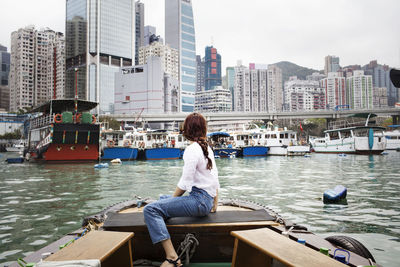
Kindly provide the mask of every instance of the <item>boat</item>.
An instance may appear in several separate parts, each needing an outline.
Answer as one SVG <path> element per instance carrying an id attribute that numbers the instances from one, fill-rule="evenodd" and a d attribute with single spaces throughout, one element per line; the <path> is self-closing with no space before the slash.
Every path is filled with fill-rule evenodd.
<path id="1" fill-rule="evenodd" d="M 184 135 L 174 132 L 169 132 L 165 130 L 148 130 L 143 134 L 144 138 L 143 149 L 139 157 L 146 160 L 163 160 L 180 159 L 182 158 L 184 149 L 189 142 L 182 136 Z"/>
<path id="2" fill-rule="evenodd" d="M 238 149 L 238 156 L 243 157 L 252 157 L 267 156 L 269 149 L 268 147 L 261 145 L 261 133 L 238 132 L 233 132 L 235 133 L 231 133 L 232 138 L 231 136 L 230 140 Z"/>
<path id="3" fill-rule="evenodd" d="M 346 198 L 347 194 L 347 188 L 341 185 L 337 185 L 334 189 L 329 189 L 324 192 L 323 197 L 323 203 L 326 204 L 347 204 Z"/>
<path id="4" fill-rule="evenodd" d="M 23 152 L 25 148 L 26 144 L 26 141 L 25 140 L 21 140 L 16 144 L 11 145 L 13 146 L 9 146 L 5 148 L 7 152 Z"/>
<path id="5" fill-rule="evenodd" d="M 237 147 L 231 139 L 231 135 L 227 132 L 222 131 L 218 131 L 216 132 L 211 132 L 207 134 L 207 136 L 208 142 L 214 153 L 214 156 L 218 158 L 233 158 L 237 156 L 238 152 L 239 151 Z"/>
<path id="6" fill-rule="evenodd" d="M 136 137 L 134 132 L 126 131 L 116 131 L 113 130 L 109 131 L 102 131 L 101 135 L 102 137 L 101 148 L 102 146 L 102 154 L 101 158 L 104 160 L 111 160 L 119 158 L 121 160 L 137 160 L 139 150 L 138 147 L 140 141 L 138 137 L 136 141 Z"/>
<path id="7" fill-rule="evenodd" d="M 386 139 L 386 150 L 395 150 L 400 149 L 400 125 L 389 125 L 388 127 L 393 130 L 388 131 L 384 131 L 384 135 Z"/>
<path id="8" fill-rule="evenodd" d="M 25 156 L 28 160 L 33 160 L 49 162 L 54 161 L 74 161 L 78 162 L 83 161 L 97 161 L 99 156 L 99 138 L 100 126 L 96 121 L 96 117 L 89 112 L 97 106 L 96 102 L 72 99 L 56 99 L 48 102 L 36 108 L 31 112 L 36 114 L 31 118 L 28 139 L 27 149 Z"/>
<path id="9" fill-rule="evenodd" d="M 22 163 L 24 162 L 24 158 L 22 157 L 19 157 L 15 158 L 7 158 L 6 161 L 8 163 Z"/>
<path id="10" fill-rule="evenodd" d="M 333 259 L 334 255 L 343 254 L 347 255 L 346 260 L 350 266 L 357 266 L 376 265 L 374 257 L 363 244 L 352 238 L 344 236 L 331 236 L 324 239 L 312 233 L 305 227 L 286 220 L 272 210 L 262 205 L 241 200 L 219 200 L 218 212 L 202 217 L 182 217 L 167 219 L 167 226 L 174 246 L 184 265 L 200 267 L 213 266 L 232 266 L 236 267 L 255 266 L 305 266 L 310 267 L 329 266 L 336 267 L 345 266 L 340 262 Z M 164 253 L 161 246 L 152 244 L 144 221 L 143 207 L 154 200 L 147 199 L 131 199 L 111 206 L 98 213 L 85 217 L 82 223 L 82 227 L 20 260 L 19 262 L 37 263 L 37 267 L 44 266 L 40 264 L 55 264 L 62 265 L 72 261 L 98 264 L 94 266 L 141 266 L 159 266 L 160 262 L 164 261 Z M 9 267 L 19 266 L 15 263 Z"/>
<path id="11" fill-rule="evenodd" d="M 373 114 L 357 114 L 352 117 L 367 118 L 366 122 L 360 125 L 359 122 L 350 123 L 346 121 L 342 121 L 337 124 L 333 124 L 332 129 L 324 131 L 326 137 L 310 139 L 313 150 L 317 153 L 336 153 L 340 154 L 344 153 L 351 154 L 365 154 L 369 155 L 374 154 L 381 154 L 386 148 L 386 139 L 383 137 L 385 128 L 383 127 L 369 125 L 369 119 L 377 116 Z"/>

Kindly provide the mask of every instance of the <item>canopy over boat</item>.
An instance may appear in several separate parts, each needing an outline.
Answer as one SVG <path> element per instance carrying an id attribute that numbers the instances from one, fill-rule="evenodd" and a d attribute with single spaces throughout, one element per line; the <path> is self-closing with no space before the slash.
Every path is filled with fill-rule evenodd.
<path id="1" fill-rule="evenodd" d="M 211 132 L 213 133 L 209 133 L 206 135 L 210 137 L 219 136 L 226 137 L 230 137 L 230 134 L 226 132 Z"/>
<path id="2" fill-rule="evenodd" d="M 32 110 L 32 113 L 39 112 L 48 113 L 52 112 L 53 113 L 60 113 L 66 111 L 74 111 L 75 109 L 75 99 L 55 99 L 36 107 Z M 77 106 L 78 112 L 84 112 L 89 111 L 95 108 L 98 104 L 97 102 L 88 101 L 84 100 L 76 100 L 77 102 Z"/>
<path id="3" fill-rule="evenodd" d="M 350 117 L 359 118 L 363 118 L 367 119 L 375 117 L 377 117 L 377 115 L 372 113 L 358 113 L 354 114 L 348 116 Z"/>

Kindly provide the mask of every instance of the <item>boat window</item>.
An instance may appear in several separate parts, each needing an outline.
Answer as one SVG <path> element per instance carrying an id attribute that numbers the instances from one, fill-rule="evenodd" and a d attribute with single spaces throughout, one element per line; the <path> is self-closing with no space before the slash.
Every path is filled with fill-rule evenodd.
<path id="1" fill-rule="evenodd" d="M 270 134 L 266 134 L 265 137 L 267 139 L 271 138 L 270 137 Z"/>
<path id="2" fill-rule="evenodd" d="M 368 130 L 370 129 L 358 129 L 354 130 L 354 135 L 358 137 L 367 137 L 368 135 Z"/>
<path id="3" fill-rule="evenodd" d="M 273 139 L 277 139 L 277 135 L 275 134 L 271 134 L 271 138 Z"/>
<path id="4" fill-rule="evenodd" d="M 330 134 L 329 132 L 330 140 L 335 140 L 339 139 L 339 133 L 337 132 L 331 132 Z"/>
<path id="5" fill-rule="evenodd" d="M 182 142 L 182 137 L 180 135 L 178 138 L 178 142 Z"/>
<path id="6" fill-rule="evenodd" d="M 296 138 L 295 134 L 290 134 L 290 138 L 292 139 L 296 139 Z"/>
<path id="7" fill-rule="evenodd" d="M 280 135 L 280 139 L 283 139 L 284 138 L 284 134 L 282 132 Z"/>
<path id="8" fill-rule="evenodd" d="M 289 138 L 288 133 L 285 133 L 285 138 L 288 139 Z"/>
<path id="9" fill-rule="evenodd" d="M 147 137 L 148 142 L 149 141 L 151 140 L 151 136 L 149 134 Z"/>
<path id="10" fill-rule="evenodd" d="M 341 133 L 340 131 L 341 138 L 347 138 L 351 137 L 351 132 L 349 131 L 342 131 Z"/>

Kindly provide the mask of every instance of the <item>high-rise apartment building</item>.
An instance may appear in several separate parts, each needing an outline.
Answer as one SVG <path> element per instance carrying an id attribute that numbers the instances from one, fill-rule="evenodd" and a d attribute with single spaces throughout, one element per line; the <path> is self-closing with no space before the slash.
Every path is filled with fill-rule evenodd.
<path id="1" fill-rule="evenodd" d="M 11 53 L 10 76 L 10 110 L 15 112 L 21 109 L 39 105 L 51 99 L 60 98 L 64 98 L 64 53 L 65 49 L 64 44 L 64 37 L 62 33 L 56 32 L 49 29 L 37 30 L 32 25 L 11 33 Z"/>
<path id="2" fill-rule="evenodd" d="M 212 89 L 205 91 L 200 91 L 196 92 L 195 111 L 198 112 L 205 113 L 224 112 L 228 112 L 232 111 L 231 100 L 231 95 L 229 90 L 224 88 L 221 86 L 217 86 Z"/>
<path id="3" fill-rule="evenodd" d="M 339 57 L 329 55 L 325 57 L 325 64 L 324 71 L 325 75 L 328 75 L 328 73 L 333 72 L 337 72 L 340 68 L 339 61 Z"/>
<path id="4" fill-rule="evenodd" d="M 325 95 L 323 90 L 320 86 L 319 81 L 311 80 L 299 80 L 295 75 L 294 77 L 290 77 L 289 81 L 285 82 L 285 106 L 288 111 L 311 111 L 316 110 L 325 109 Z"/>
<path id="5" fill-rule="evenodd" d="M 180 64 L 179 76 L 180 74 L 179 111 L 182 112 L 192 112 L 194 109 L 196 82 L 196 55 L 195 32 L 192 5 L 192 0 L 165 0 L 165 42 L 179 51 Z"/>
<path id="6" fill-rule="evenodd" d="M 250 86 L 250 73 L 249 69 L 242 65 L 236 65 L 234 71 L 235 71 L 234 94 L 234 100 L 235 98 L 234 107 L 235 107 L 234 111 L 243 112 L 250 112 L 251 110 L 251 102 L 250 95 L 251 97 Z"/>
<path id="7" fill-rule="evenodd" d="M 4 45 L 3 47 L 0 43 L 0 109 L 3 109 L 7 111 L 9 110 L 9 106 L 10 102 L 9 97 L 9 82 L 10 60 L 10 53 L 7 52 L 7 49 Z"/>
<path id="8" fill-rule="evenodd" d="M 334 109 L 336 106 L 341 105 L 345 105 L 349 103 L 347 103 L 346 90 L 346 78 L 339 75 L 339 73 L 334 72 L 328 73 L 328 77 L 321 80 L 320 79 L 320 84 L 321 88 L 323 88 L 325 95 L 325 108 L 328 109 Z"/>
<path id="9" fill-rule="evenodd" d="M 376 88 L 383 88 L 383 87 L 387 88 L 387 104 L 390 106 L 394 106 L 394 105 L 398 100 L 399 96 L 398 91 L 393 84 L 390 79 L 390 68 L 388 65 L 384 65 L 378 64 L 376 60 L 375 60 L 373 61 L 372 61 L 368 64 L 362 67 L 362 70 L 364 70 L 365 75 L 371 75 L 372 77 L 373 83 L 373 87 Z"/>
<path id="10" fill-rule="evenodd" d="M 203 61 L 200 55 L 196 55 L 196 66 L 197 64 L 196 71 L 196 92 L 203 91 L 205 90 L 205 68 L 204 59 Z"/>
<path id="11" fill-rule="evenodd" d="M 372 75 L 365 75 L 363 70 L 360 71 L 354 71 L 353 76 L 346 79 L 347 85 L 347 99 L 348 103 L 352 109 L 364 109 L 373 108 L 373 90 Z"/>
<path id="12" fill-rule="evenodd" d="M 144 4 L 139 1 L 141 0 L 138 0 L 135 4 L 135 65 L 140 64 L 139 61 L 139 51 L 140 47 L 145 45 L 144 30 Z"/>
<path id="13" fill-rule="evenodd" d="M 206 91 L 211 89 L 215 87 L 216 86 L 221 86 L 222 84 L 221 71 L 221 55 L 217 53 L 217 49 L 212 46 L 207 46 L 205 49 L 205 55 L 204 62 L 205 70 L 204 75 L 205 89 Z"/>
<path id="14" fill-rule="evenodd" d="M 230 92 L 232 97 L 232 110 L 235 110 L 234 102 L 235 104 L 234 94 L 235 76 L 235 68 L 233 67 L 227 67 L 226 70 L 226 80 L 227 90 L 228 88 Z"/>
<path id="15" fill-rule="evenodd" d="M 283 95 L 282 74 L 282 70 L 278 67 L 274 65 L 270 65 L 268 66 L 267 89 L 267 111 L 270 112 L 277 112 L 282 111 L 283 105 Z"/>
<path id="16" fill-rule="evenodd" d="M 141 17 L 143 4 L 137 4 L 132 0 L 66 0 L 66 97 L 71 98 L 75 97 L 75 90 L 77 90 L 78 98 L 99 102 L 98 111 L 103 114 L 114 112 L 114 85 L 115 73 L 119 71 L 120 67 L 133 65 L 135 61 L 136 37 L 141 31 L 136 28 L 136 21 L 142 21 Z M 77 88 L 75 88 L 75 79 L 77 79 Z M 138 13 L 139 18 L 136 19 Z"/>
<path id="17" fill-rule="evenodd" d="M 177 49 L 172 48 L 168 45 L 164 45 L 160 42 L 153 42 L 149 45 L 140 47 L 139 52 L 139 65 L 143 65 L 147 63 L 147 58 L 154 56 L 160 57 L 165 72 L 171 75 L 174 79 L 179 80 L 179 54 Z"/>

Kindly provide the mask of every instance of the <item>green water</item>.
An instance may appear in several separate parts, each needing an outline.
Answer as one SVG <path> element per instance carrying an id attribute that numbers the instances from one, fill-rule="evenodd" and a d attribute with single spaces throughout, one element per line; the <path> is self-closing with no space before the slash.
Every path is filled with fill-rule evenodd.
<path id="1" fill-rule="evenodd" d="M 299 157 L 276 157 L 241 159 L 217 159 L 221 188 L 220 197 L 251 200 L 267 205 L 283 216 L 307 227 L 313 232 L 326 236 L 339 233 L 354 237 L 363 243 L 383 266 L 400 266 L 400 152 L 391 152 L 387 155 L 377 156 L 368 156 L 348 155 L 344 157 L 336 155 L 312 154 L 311 158 Z M 161 194 L 172 193 L 180 176 L 183 163 L 181 160 L 163 161 L 143 161 L 125 162 L 121 165 L 99 170 L 94 169 L 92 164 L 37 164 L 29 163 L 14 165 L 5 163 L 4 159 L 15 155 L 2 153 L 0 159 L 0 266 L 4 266 L 20 257 L 25 256 L 61 237 L 67 233 L 80 227 L 83 216 L 98 212 L 109 205 L 137 196 L 157 198 Z M 348 187 L 348 206 L 324 205 L 321 199 L 323 191 L 338 184 Z"/>

